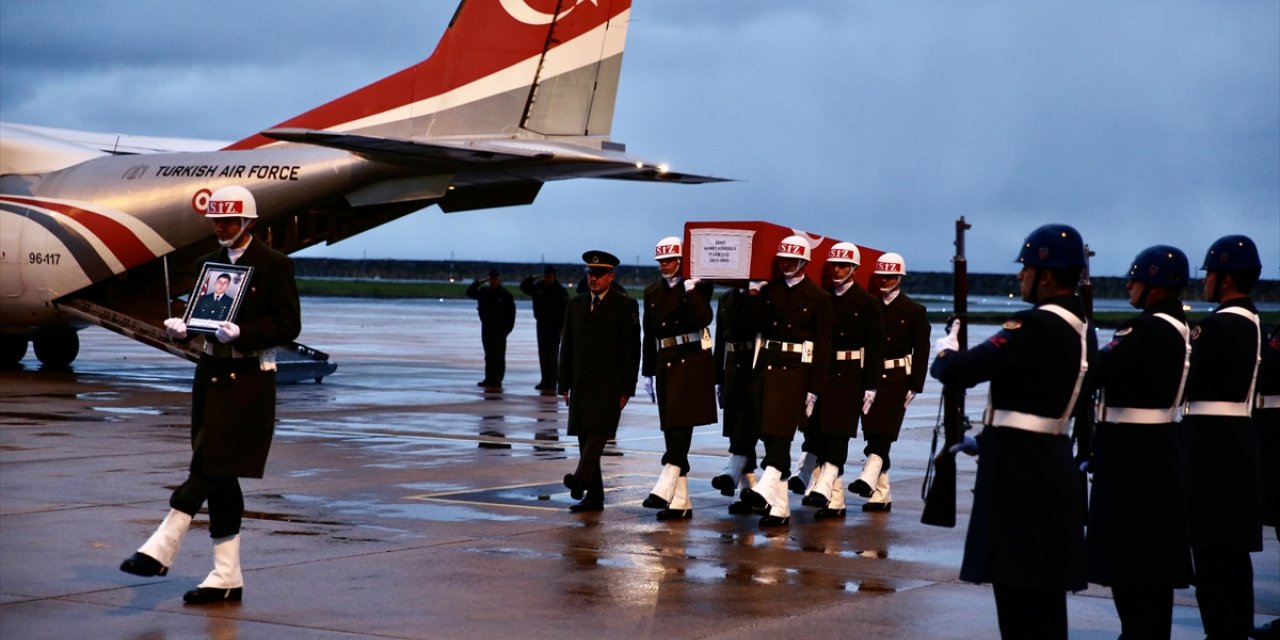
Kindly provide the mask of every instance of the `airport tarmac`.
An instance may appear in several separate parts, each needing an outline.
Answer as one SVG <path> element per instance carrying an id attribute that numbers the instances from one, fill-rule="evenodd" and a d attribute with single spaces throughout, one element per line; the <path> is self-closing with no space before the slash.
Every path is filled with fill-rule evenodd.
<path id="1" fill-rule="evenodd" d="M 717 425 L 696 429 L 689 486 L 696 513 L 691 520 L 664 524 L 639 505 L 655 479 L 663 444 L 654 404 L 639 395 L 625 409 L 616 445 L 604 460 L 608 505 L 603 513 L 575 515 L 561 479 L 577 459 L 573 439 L 565 435 L 566 411 L 559 398 L 538 396 L 533 316 L 523 303 L 509 345 L 505 391 L 488 394 L 475 385 L 484 369 L 474 304 L 469 301 L 387 301 L 304 299 L 303 343 L 331 354 L 340 367 L 323 382 L 280 386 L 277 432 L 264 480 L 243 480 L 247 512 L 242 536 L 245 601 L 211 606 L 184 606 L 180 597 L 212 568 L 205 516 L 201 514 L 168 576 L 148 579 L 121 573 L 117 565 L 144 541 L 167 511 L 168 492 L 184 479 L 189 453 L 189 384 L 194 365 L 99 329 L 85 330 L 74 372 L 7 371 L 0 374 L 0 636 L 8 638 L 570 638 L 784 638 L 979 639 L 999 637 L 991 589 L 957 579 L 976 463 L 961 458 L 957 528 L 922 526 L 920 491 L 941 389 L 932 380 L 911 408 L 893 456 L 893 511 L 866 515 L 850 493 L 848 520 L 816 522 L 795 496 L 790 527 L 762 531 L 755 517 L 729 516 L 726 498 L 709 485 L 723 466 L 726 444 Z M 1068 597 L 1071 639 L 1111 639 L 1120 633 L 1109 590 L 1095 587 Z M 1254 554 L 1257 623 L 1280 616 L 1280 544 L 1268 528 L 1263 552 Z M 1203 638 L 1192 590 L 1176 592 L 1173 638 Z M 977 416 L 986 399 L 982 387 L 968 397 L 969 415 Z M 852 447 L 850 468 L 861 466 L 860 442 Z M 974 327 L 977 340 L 993 328 Z"/>

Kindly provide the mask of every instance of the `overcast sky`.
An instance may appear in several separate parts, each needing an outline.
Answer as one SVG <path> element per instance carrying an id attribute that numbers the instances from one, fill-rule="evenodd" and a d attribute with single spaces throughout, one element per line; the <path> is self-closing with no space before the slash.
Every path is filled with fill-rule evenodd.
<path id="1" fill-rule="evenodd" d="M 1025 0 L 961 2 L 635 0 L 612 136 L 637 155 L 689 172 L 735 178 L 735 183 L 693 186 L 581 180 L 547 184 L 533 206 L 447 214 L 433 207 L 333 246 L 308 249 L 301 256 L 570 262 L 586 248 L 610 249 L 626 262 L 648 262 L 654 242 L 692 220 L 765 220 L 904 254 L 909 270 L 950 270 L 954 218 L 963 214 L 973 225 L 967 247 L 973 272 L 1010 272 L 1020 242 L 1031 229 L 1048 222 L 1072 223 L 1096 252 L 1095 274 L 1123 275 L 1136 252 L 1157 242 L 1179 246 L 1198 267 L 1211 240 L 1229 233 L 1247 233 L 1259 243 L 1266 278 L 1280 277 L 1280 3 L 1271 0 L 1219 2 L 1032 2 Z M 113 132 L 233 140 L 254 133 L 427 57 L 456 7 L 452 0 L 117 2 L 0 0 L 0 117 L 7 121 Z"/>

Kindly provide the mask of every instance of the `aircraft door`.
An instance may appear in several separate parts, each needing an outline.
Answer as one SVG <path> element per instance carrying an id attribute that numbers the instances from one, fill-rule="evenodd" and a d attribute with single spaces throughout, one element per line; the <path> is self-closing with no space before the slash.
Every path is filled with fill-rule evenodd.
<path id="1" fill-rule="evenodd" d="M 22 259 L 21 241 L 24 228 L 29 225 L 24 215 L 8 211 L 0 211 L 0 298 L 16 298 L 21 296 L 25 289 L 21 271 Z"/>

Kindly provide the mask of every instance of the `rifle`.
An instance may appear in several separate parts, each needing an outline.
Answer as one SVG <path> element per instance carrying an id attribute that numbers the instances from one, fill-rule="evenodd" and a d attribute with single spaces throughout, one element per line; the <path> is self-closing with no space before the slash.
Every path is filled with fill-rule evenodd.
<path id="1" fill-rule="evenodd" d="M 941 428 L 943 432 L 943 447 L 938 451 L 939 425 L 935 425 L 929 463 L 922 492 L 925 504 L 921 519 L 922 524 L 947 527 L 954 527 L 956 522 L 956 469 L 955 456 L 949 449 L 962 441 L 968 424 L 964 414 L 965 388 L 961 385 L 950 385 L 943 388 Z M 957 337 L 961 350 L 967 349 L 967 265 L 964 246 L 964 232 L 971 228 L 962 215 L 955 223 L 955 240 L 956 254 L 953 260 L 953 289 L 954 315 L 948 321 L 948 327 L 955 318 L 960 320 Z"/>
<path id="2" fill-rule="evenodd" d="M 1076 449 L 1075 462 L 1078 469 L 1085 517 L 1088 513 L 1088 473 L 1085 469 L 1092 459 L 1092 441 L 1096 427 L 1095 416 L 1095 407 L 1090 389 L 1088 389 L 1089 379 L 1087 375 L 1074 411 L 1072 435 Z M 1084 248 L 1085 262 L 1078 288 L 1078 292 L 1083 302 L 1088 331 L 1094 331 L 1093 287 L 1091 281 L 1089 262 L 1094 253 L 1086 243 Z"/>

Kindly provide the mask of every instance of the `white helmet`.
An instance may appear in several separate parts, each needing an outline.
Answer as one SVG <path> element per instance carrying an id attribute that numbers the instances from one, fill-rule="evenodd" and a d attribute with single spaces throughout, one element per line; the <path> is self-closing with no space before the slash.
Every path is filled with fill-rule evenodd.
<path id="1" fill-rule="evenodd" d="M 906 276 L 905 262 L 902 256 L 897 253 L 889 252 L 880 256 L 877 260 L 874 273 L 878 275 L 891 275 Z"/>
<path id="2" fill-rule="evenodd" d="M 655 247 L 654 260 L 662 260 L 672 258 L 682 258 L 683 256 L 681 239 L 674 236 L 669 236 L 660 240 Z"/>
<path id="3" fill-rule="evenodd" d="M 856 245 L 848 242 L 839 242 L 832 246 L 828 253 L 827 263 L 848 263 L 856 266 L 860 265 L 860 251 Z"/>
<path id="4" fill-rule="evenodd" d="M 811 249 L 809 243 L 804 237 L 797 235 L 792 235 L 784 238 L 778 246 L 776 256 L 786 258 L 797 258 L 807 262 L 811 260 Z"/>
<path id="5" fill-rule="evenodd" d="M 258 218 L 255 200 L 251 192 L 242 186 L 231 185 L 219 188 L 210 195 L 206 210 L 205 217 L 212 219 L 236 217 L 251 219 Z"/>

